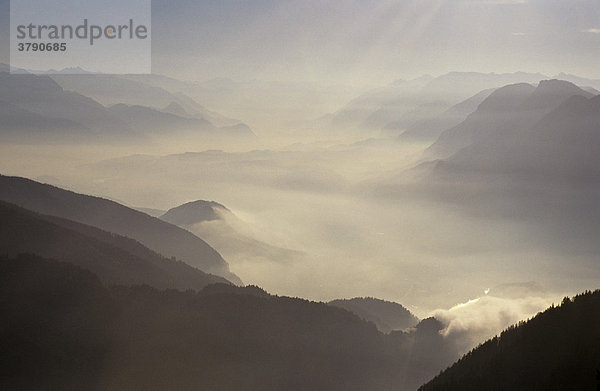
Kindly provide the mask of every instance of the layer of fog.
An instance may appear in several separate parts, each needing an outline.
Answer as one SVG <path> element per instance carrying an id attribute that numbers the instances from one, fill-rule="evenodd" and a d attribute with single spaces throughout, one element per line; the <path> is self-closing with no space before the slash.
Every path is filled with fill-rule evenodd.
<path id="1" fill-rule="evenodd" d="M 400 169 L 410 167 L 419 156 L 423 146 L 401 147 L 385 140 L 379 143 L 323 145 L 305 144 L 272 150 L 256 150 L 248 152 L 228 152 L 212 151 L 172 155 L 171 150 L 139 149 L 153 154 L 128 155 L 132 150 L 101 148 L 21 147 L 3 145 L 0 163 L 4 174 L 23 175 L 81 192 L 108 197 L 132 206 L 165 210 L 192 200 L 214 200 L 227 206 L 243 224 L 248 236 L 284 251 L 256 257 L 239 255 L 228 259 L 232 270 L 247 283 L 259 285 L 274 293 L 318 300 L 360 296 L 373 296 L 401 303 L 423 318 L 437 308 L 448 308 L 478 296 L 487 288 L 505 283 L 535 281 L 558 295 L 593 288 L 598 275 L 585 255 L 570 255 L 555 251 L 548 244 L 553 238 L 544 236 L 533 222 L 516 218 L 468 214 L 454 205 L 417 193 L 401 197 L 383 197 L 372 190 L 379 182 L 384 183 Z"/>
<path id="2" fill-rule="evenodd" d="M 200 101 L 217 102 L 219 112 L 249 121 L 258 137 L 252 140 L 207 140 L 200 137 L 156 137 L 146 144 L 112 145 L 0 145 L 0 173 L 20 175 L 81 192 L 110 198 L 130 206 L 166 210 L 193 200 L 213 200 L 225 205 L 233 213 L 222 220 L 206 222 L 187 228 L 198 234 L 223 254 L 233 270 L 245 283 L 258 285 L 273 293 L 324 301 L 368 295 L 401 303 L 421 318 L 434 315 L 444 323 L 443 335 L 461 353 L 516 321 L 530 317 L 565 295 L 596 288 L 599 275 L 592 237 L 595 225 L 576 226 L 583 221 L 578 213 L 565 220 L 562 215 L 572 213 L 569 189 L 547 182 L 522 184 L 484 177 L 470 182 L 454 176 L 430 177 L 432 164 L 413 171 L 429 144 L 383 137 L 378 129 L 331 129 L 329 118 L 298 123 L 295 119 L 332 110 L 335 99 L 314 100 L 294 114 L 283 106 L 295 107 L 296 98 L 280 99 L 271 112 L 262 109 L 270 94 L 258 96 L 254 115 L 248 96 L 239 96 L 238 106 L 227 111 L 228 95 L 211 94 Z M 508 296 L 497 294 L 497 286 L 513 286 L 524 281 L 532 281 L 544 291 L 519 291 Z M 352 104 L 337 112 L 337 117 L 354 117 Z M 397 85 L 385 87 L 395 92 Z"/>

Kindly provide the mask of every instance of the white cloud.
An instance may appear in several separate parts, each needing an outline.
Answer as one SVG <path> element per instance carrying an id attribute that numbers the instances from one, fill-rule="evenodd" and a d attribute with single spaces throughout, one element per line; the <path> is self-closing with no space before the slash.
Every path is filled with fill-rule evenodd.
<path id="1" fill-rule="evenodd" d="M 600 34 L 600 28 L 592 28 L 584 30 L 581 32 L 596 34 Z"/>
<path id="2" fill-rule="evenodd" d="M 466 352 L 478 344 L 496 335 L 509 326 L 533 316 L 547 308 L 553 303 L 560 303 L 561 296 L 551 297 L 525 297 L 513 299 L 486 295 L 455 306 L 447 310 L 436 310 L 431 314 L 446 326 L 442 332 L 445 337 L 453 342 L 462 353 Z"/>

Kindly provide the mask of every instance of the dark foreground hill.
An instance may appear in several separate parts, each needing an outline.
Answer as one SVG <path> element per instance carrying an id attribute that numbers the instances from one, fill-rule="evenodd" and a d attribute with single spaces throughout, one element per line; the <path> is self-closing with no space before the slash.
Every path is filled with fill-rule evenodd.
<path id="1" fill-rule="evenodd" d="M 0 388 L 25 390 L 40 389 L 65 390 L 274 390 L 365 390 L 413 390 L 448 362 L 438 362 L 444 356 L 438 322 L 432 319 L 424 321 L 410 333 L 382 334 L 370 323 L 347 311 L 320 303 L 269 295 L 258 288 L 212 285 L 199 292 L 159 291 L 148 286 L 107 288 L 90 272 L 69 264 L 45 259 L 32 255 L 22 255 L 14 259 L 0 258 L 0 312 L 3 318 L 0 333 Z"/>
<path id="2" fill-rule="evenodd" d="M 483 390 L 513 391 L 526 390 L 598 390 L 600 380 L 597 376 L 600 365 L 600 290 L 579 295 L 572 300 L 565 298 L 560 307 L 552 307 L 528 321 L 512 327 L 496 337 L 479 346 L 437 377 L 419 389 L 422 391 Z"/>
<path id="3" fill-rule="evenodd" d="M 22 253 L 34 253 L 42 256 L 70 262 L 97 274 L 104 283 L 111 284 L 131 285 L 138 284 L 145 284 L 161 289 L 199 290 L 210 284 L 228 282 L 224 278 L 207 274 L 180 261 L 165 258 L 150 250 L 134 240 L 79 223 L 57 217 L 38 214 L 8 203 L 0 201 L 0 254 L 12 256 Z"/>
<path id="4" fill-rule="evenodd" d="M 0 175 L 0 200 L 14 204 L 39 213 L 60 217 L 98 228 L 137 240 L 145 246 L 167 257 L 175 257 L 205 272 L 221 276 L 235 283 L 240 283 L 239 278 L 229 271 L 228 265 L 218 252 L 201 239 L 186 230 L 117 203 L 106 199 L 76 193 L 23 178 Z"/>

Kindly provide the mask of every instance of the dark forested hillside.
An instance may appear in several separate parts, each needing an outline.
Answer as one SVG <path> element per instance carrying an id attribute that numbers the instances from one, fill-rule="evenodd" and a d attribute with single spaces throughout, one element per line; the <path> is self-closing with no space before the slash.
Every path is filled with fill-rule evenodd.
<path id="1" fill-rule="evenodd" d="M 370 323 L 343 309 L 299 299 L 271 296 L 257 287 L 240 288 L 224 285 L 212 285 L 199 292 L 161 291 L 147 286 L 106 288 L 89 272 L 72 265 L 28 255 L 21 255 L 14 259 L 0 257 L 0 311 L 4 323 L 0 331 L 0 389 L 171 390 L 412 390 L 438 370 L 444 350 L 440 348 L 440 324 L 432 319 L 423 322 L 411 333 L 382 334 Z"/>
<path id="2" fill-rule="evenodd" d="M 0 388 L 6 390 L 53 390 L 81 389 L 94 390 L 102 377 L 102 367 L 111 344 L 110 325 L 117 317 L 117 305 L 95 275 L 70 264 L 47 260 L 31 255 L 24 255 L 12 260 L 0 256 L 0 316 L 2 320 L 0 331 Z"/>
<path id="3" fill-rule="evenodd" d="M 421 391 L 484 390 L 512 391 L 525 390 L 596 390 L 600 382 L 597 376 L 600 365 L 600 290 L 577 295 L 573 300 L 565 298 L 559 307 L 552 307 L 530 320 L 509 328 L 498 337 L 489 340 L 466 355 L 454 365 L 420 388 Z"/>
<path id="4" fill-rule="evenodd" d="M 23 178 L 4 176 L 0 175 L 0 200 L 15 204 L 24 208 L 40 213 L 64 218 L 92 226 L 137 240 L 149 248 L 167 257 L 174 257 L 200 269 L 205 272 L 219 275 L 235 283 L 240 283 L 239 278 L 229 271 L 228 265 L 218 252 L 201 239 L 186 230 L 117 203 L 106 199 L 76 193 Z"/>
<path id="5" fill-rule="evenodd" d="M 227 282 L 224 278 L 207 274 L 180 261 L 165 258 L 150 250 L 134 240 L 79 223 L 57 217 L 38 214 L 8 203 L 0 201 L 0 254 L 14 256 L 20 253 L 32 253 L 73 263 L 95 273 L 107 284 L 146 284 L 161 289 L 200 289 L 210 284 Z"/>

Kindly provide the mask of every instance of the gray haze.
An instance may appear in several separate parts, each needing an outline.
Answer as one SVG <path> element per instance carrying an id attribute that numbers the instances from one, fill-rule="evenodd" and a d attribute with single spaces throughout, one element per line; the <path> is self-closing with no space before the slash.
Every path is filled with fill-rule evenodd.
<path id="1" fill-rule="evenodd" d="M 496 72 L 532 71 L 555 74 L 561 71 L 596 77 L 600 76 L 594 64 L 598 62 L 599 20 L 600 5 L 594 0 L 458 0 L 360 1 L 291 1 L 262 0 L 249 2 L 217 1 L 162 1 L 154 2 L 154 66 L 156 71 L 169 74 L 168 70 L 175 68 L 189 79 L 203 80 L 215 77 L 226 77 L 246 80 L 256 78 L 266 80 L 336 82 L 363 84 L 381 83 L 393 78 L 415 77 L 425 73 L 439 74 L 450 70 Z M 569 58 L 568 66 L 563 58 Z"/>
<path id="2" fill-rule="evenodd" d="M 355 297 L 375 297 L 400 303 L 420 318 L 434 314 L 444 325 L 443 335 L 456 341 L 462 352 L 513 322 L 529 317 L 566 294 L 596 288 L 599 276 L 597 233 L 600 227 L 598 161 L 599 100 L 600 6 L 597 1 L 575 0 L 276 1 L 246 1 L 154 1 L 154 75 L 136 76 L 87 75 L 43 77 L 0 73 L 0 173 L 35 179 L 75 191 L 104 197 L 156 214 L 199 199 L 222 204 L 210 219 L 178 223 L 217 249 L 244 283 L 258 285 L 273 293 L 323 301 Z M 0 0 L 0 34 L 7 36 L 7 0 Z M 0 60 L 7 62 L 7 40 L 0 40 Z"/>
<path id="3" fill-rule="evenodd" d="M 555 74 L 561 71 L 600 78 L 597 68 L 600 37 L 599 4 L 594 0 L 418 0 L 338 1 L 294 0 L 290 1 L 264 0 L 247 2 L 231 1 L 161 1 L 153 1 L 153 72 L 190 80 L 201 81 L 219 77 L 241 80 L 315 81 L 322 85 L 332 84 L 377 85 L 396 78 L 412 78 L 426 73 L 441 74 L 450 70 L 494 72 L 528 71 Z M 0 4 L 1 34 L 8 37 L 8 0 L 2 0 Z M 7 40 L 3 39 L 0 60 L 7 62 Z"/>

